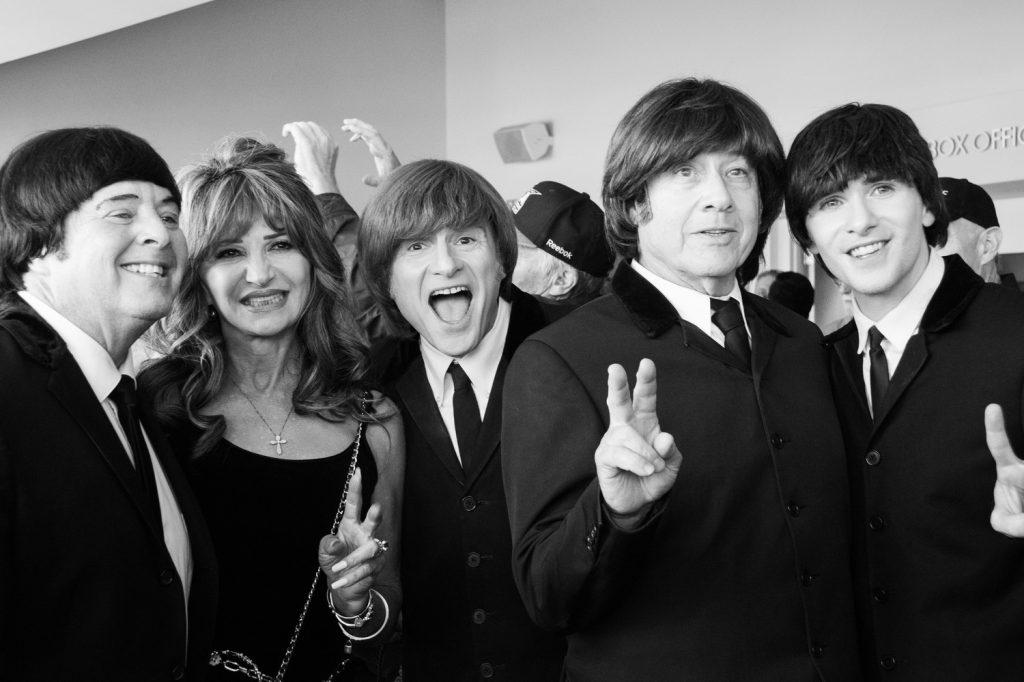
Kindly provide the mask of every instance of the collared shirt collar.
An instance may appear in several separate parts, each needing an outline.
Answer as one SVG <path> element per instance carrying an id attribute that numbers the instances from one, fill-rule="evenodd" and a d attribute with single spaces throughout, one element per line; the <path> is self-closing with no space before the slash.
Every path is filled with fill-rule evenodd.
<path id="1" fill-rule="evenodd" d="M 855 300 L 852 307 L 854 320 L 858 331 L 858 353 L 865 353 L 868 345 L 867 335 L 870 328 L 874 325 L 891 345 L 897 357 L 901 356 L 909 340 L 918 330 L 925 311 L 941 282 L 945 268 L 943 260 L 934 250 L 930 250 L 928 263 L 918 281 L 902 300 L 880 320 L 874 322 L 862 312 Z"/>
<path id="2" fill-rule="evenodd" d="M 16 293 L 59 335 L 66 345 L 70 354 L 78 365 L 99 402 L 106 400 L 119 382 L 122 374 L 126 374 L 134 378 L 135 372 L 130 353 L 120 368 L 116 366 L 108 352 L 94 339 L 43 300 L 28 291 L 23 290 Z"/>
<path id="3" fill-rule="evenodd" d="M 634 259 L 630 264 L 632 268 L 658 290 L 676 310 L 680 318 L 696 326 L 709 336 L 722 343 L 724 338 L 716 326 L 712 323 L 711 316 L 710 296 L 667 280 L 647 269 Z M 738 281 L 734 280 L 734 286 L 726 297 L 713 297 L 718 299 L 732 298 L 738 302 L 749 338 L 750 332 L 746 320 L 745 310 Z"/>
<path id="4" fill-rule="evenodd" d="M 485 411 L 487 402 L 502 355 L 510 321 L 511 307 L 509 302 L 499 297 L 498 306 L 495 320 L 491 328 L 471 352 L 460 358 L 454 358 L 441 352 L 420 336 L 420 349 L 424 362 L 429 385 L 438 405 L 443 403 L 445 377 L 452 361 L 457 360 L 472 383 L 481 411 Z"/>

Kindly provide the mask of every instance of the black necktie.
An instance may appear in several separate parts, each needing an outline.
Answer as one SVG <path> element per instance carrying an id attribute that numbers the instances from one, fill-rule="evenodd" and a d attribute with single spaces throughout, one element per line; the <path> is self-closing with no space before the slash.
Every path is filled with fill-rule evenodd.
<path id="1" fill-rule="evenodd" d="M 462 463 L 464 471 L 468 469 L 479 434 L 481 423 L 479 408 L 470 380 L 461 367 L 456 362 L 452 362 L 447 372 L 452 376 L 454 387 L 453 406 L 455 426 Z"/>
<path id="2" fill-rule="evenodd" d="M 739 304 L 732 298 L 725 300 L 711 298 L 712 322 L 723 332 L 725 339 L 725 348 L 741 361 L 745 366 L 749 367 L 751 354 L 750 345 Z"/>
<path id="3" fill-rule="evenodd" d="M 881 346 L 881 342 L 886 337 L 873 325 L 868 331 L 870 370 L 870 378 L 872 405 L 872 414 L 876 414 L 881 404 L 889 385 L 889 371 L 886 356 Z"/>
<path id="4" fill-rule="evenodd" d="M 160 507 L 151 458 L 141 428 L 138 417 L 138 404 L 134 381 L 130 376 L 122 375 L 119 383 L 110 395 L 117 408 L 119 420 L 131 450 L 137 474 L 147 502 L 159 529 L 161 526 Z"/>

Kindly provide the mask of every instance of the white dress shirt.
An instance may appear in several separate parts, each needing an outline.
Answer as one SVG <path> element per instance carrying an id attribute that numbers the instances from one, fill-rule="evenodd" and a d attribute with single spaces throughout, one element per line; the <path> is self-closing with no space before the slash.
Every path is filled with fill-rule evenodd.
<path id="1" fill-rule="evenodd" d="M 470 381 L 483 420 L 494 380 L 500 363 L 509 326 L 511 307 L 509 302 L 499 297 L 496 318 L 491 328 L 472 351 L 460 358 L 454 358 L 443 353 L 435 348 L 421 336 L 420 347 L 430 388 L 439 409 L 457 457 L 461 460 L 455 426 L 453 401 L 454 383 L 447 369 L 454 360 L 460 365 Z"/>
<path id="2" fill-rule="evenodd" d="M 122 444 L 127 455 L 134 465 L 132 451 L 119 420 L 116 406 L 110 396 L 120 381 L 122 373 L 135 378 L 135 370 L 130 356 L 120 368 L 116 367 L 108 352 L 95 340 L 37 296 L 25 291 L 18 291 L 20 297 L 48 323 L 66 344 L 69 352 L 81 370 Z M 176 500 L 143 426 L 139 424 L 151 459 L 159 502 L 165 544 L 183 585 L 186 606 L 188 602 L 193 566 L 187 529 Z"/>
<path id="3" fill-rule="evenodd" d="M 725 348 L 725 337 L 722 331 L 712 322 L 711 299 L 716 298 L 720 300 L 734 299 L 738 302 L 749 341 L 750 335 L 739 285 L 735 279 L 733 288 L 726 297 L 713 297 L 667 280 L 652 272 L 640 264 L 637 260 L 633 260 L 630 266 L 663 294 L 676 310 L 680 318 L 696 326 L 721 346 Z"/>
<path id="4" fill-rule="evenodd" d="M 858 352 L 862 358 L 862 377 L 869 407 L 873 415 L 874 411 L 871 393 L 868 331 L 874 325 L 884 337 L 880 344 L 886 358 L 890 378 L 892 377 L 901 359 L 908 342 L 919 330 L 920 322 L 927 307 L 940 284 L 944 273 L 944 260 L 931 249 L 927 266 L 915 285 L 897 305 L 878 321 L 873 321 L 862 312 L 855 300 L 852 307 L 854 320 L 858 334 Z"/>

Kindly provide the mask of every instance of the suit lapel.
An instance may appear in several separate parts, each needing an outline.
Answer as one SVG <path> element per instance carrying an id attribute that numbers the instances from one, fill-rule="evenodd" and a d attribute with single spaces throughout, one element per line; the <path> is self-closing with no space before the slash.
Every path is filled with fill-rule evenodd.
<path id="1" fill-rule="evenodd" d="M 928 351 L 924 333 L 919 332 L 910 338 L 891 380 L 880 406 L 875 406 L 872 436 L 877 432 L 900 398 L 923 368 L 928 358 Z"/>
<path id="2" fill-rule="evenodd" d="M 49 380 L 48 389 L 80 426 L 92 442 L 98 453 L 108 465 L 160 546 L 164 547 L 163 532 L 151 514 L 147 512 L 148 506 L 139 478 L 125 450 L 102 407 L 98 402 L 80 369 L 71 356 L 67 354 L 55 364 Z"/>
<path id="3" fill-rule="evenodd" d="M 856 397 L 857 408 L 865 423 L 871 423 L 871 415 L 868 404 L 862 369 L 862 358 L 857 350 L 858 340 L 855 324 L 851 320 L 845 328 L 836 333 L 846 333 L 842 338 L 838 338 L 834 343 L 836 358 L 838 364 L 849 388 Z"/>
<path id="4" fill-rule="evenodd" d="M 472 487 L 488 463 L 498 451 L 500 443 L 502 404 L 502 390 L 504 374 L 508 363 L 508 356 L 503 356 L 498 368 L 489 396 L 488 403 L 476 446 L 469 470 L 466 474 L 467 489 Z"/>
<path id="5" fill-rule="evenodd" d="M 745 367 L 741 360 L 728 351 L 695 325 L 685 320 L 678 320 L 682 329 L 684 346 L 737 369 L 738 370 L 749 374 L 749 368 Z"/>
<path id="6" fill-rule="evenodd" d="M 776 331 L 762 320 L 761 315 L 749 297 L 744 297 L 744 309 L 746 313 L 746 322 L 751 334 L 751 370 L 755 379 L 759 380 L 773 353 L 778 335 Z"/>
<path id="7" fill-rule="evenodd" d="M 528 336 L 544 326 L 545 322 L 541 307 L 534 298 L 513 287 L 512 291 L 510 321 L 499 363 L 491 389 L 473 460 L 467 473 L 467 489 L 472 487 L 491 461 L 499 453 L 501 429 L 503 384 L 505 373 L 513 355 L 518 347 Z"/>
<path id="8" fill-rule="evenodd" d="M 465 476 L 450 439 L 448 432 L 429 386 L 423 360 L 419 356 L 398 381 L 395 388 L 410 415 L 434 454 L 445 468 L 460 485 L 465 484 Z"/>

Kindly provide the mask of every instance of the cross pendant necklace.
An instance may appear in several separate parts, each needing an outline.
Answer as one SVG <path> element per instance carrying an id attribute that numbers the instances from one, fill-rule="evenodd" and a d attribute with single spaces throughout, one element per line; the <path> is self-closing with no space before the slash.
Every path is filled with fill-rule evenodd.
<path id="1" fill-rule="evenodd" d="M 283 451 L 281 446 L 289 442 L 282 438 L 283 432 L 294 410 L 294 404 L 290 405 L 289 411 L 279 431 L 274 430 L 260 412 L 253 401 L 249 397 L 234 380 L 229 374 L 228 378 L 235 387 L 250 405 L 258 417 L 268 429 L 275 438 L 267 443 L 271 445 L 275 446 L 277 456 L 282 456 Z"/>
<path id="2" fill-rule="evenodd" d="M 280 433 L 274 433 L 275 439 L 269 442 L 269 444 L 276 446 L 276 451 L 278 456 L 282 455 L 282 450 L 281 445 L 286 444 L 289 442 L 285 439 L 282 439 Z M 274 432 L 271 430 L 272 434 Z"/>

